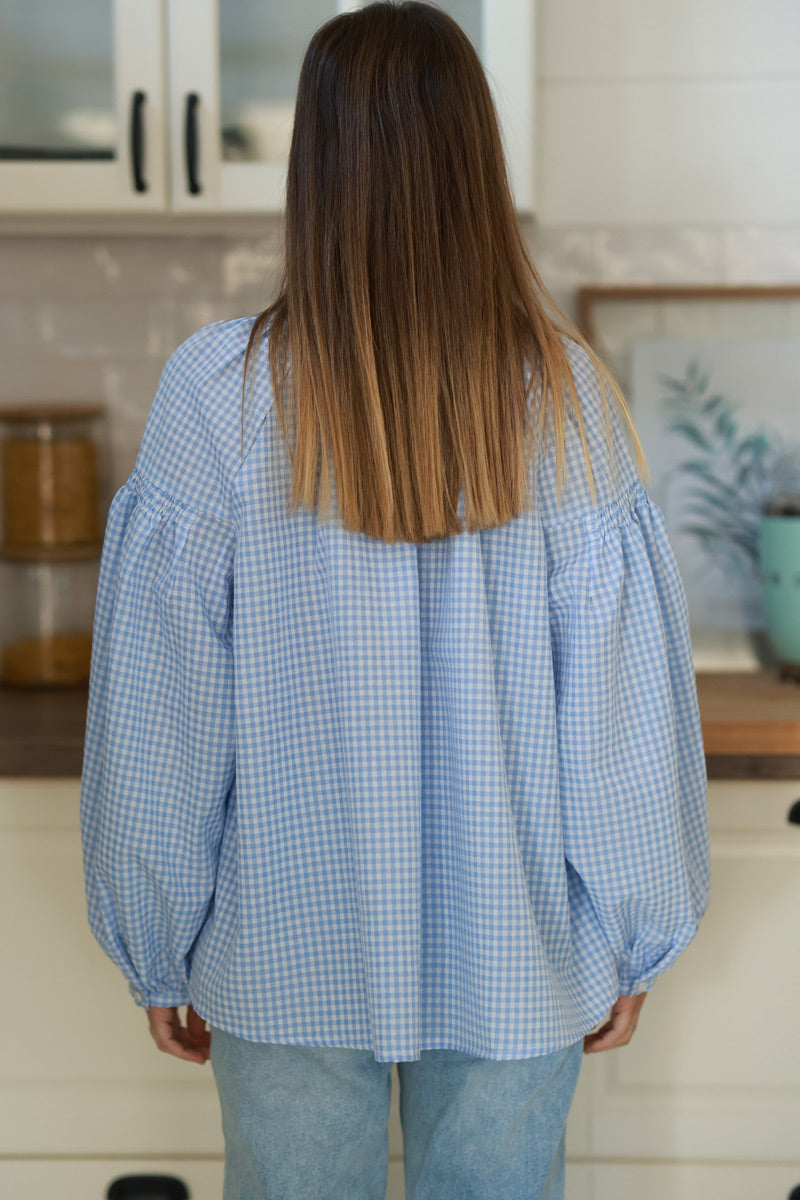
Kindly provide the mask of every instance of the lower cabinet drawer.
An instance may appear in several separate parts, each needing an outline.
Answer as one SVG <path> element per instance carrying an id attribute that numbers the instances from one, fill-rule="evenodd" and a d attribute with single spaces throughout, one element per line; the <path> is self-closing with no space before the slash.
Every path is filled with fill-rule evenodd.
<path id="1" fill-rule="evenodd" d="M 181 1180 L 186 1186 L 191 1200 L 222 1200 L 224 1165 L 223 1160 L 149 1160 L 5 1159 L 0 1161 L 0 1197 L 24 1200 L 105 1200 L 110 1184 L 119 1177 L 141 1175 L 168 1175 Z M 389 1163 L 386 1200 L 404 1200 L 404 1184 L 402 1162 L 392 1159 Z"/>
<path id="2" fill-rule="evenodd" d="M 800 1198 L 800 1162 L 778 1166 L 745 1164 L 734 1165 L 641 1163 L 633 1164 L 566 1161 L 565 1200 L 687 1200 L 791 1200 L 795 1187 Z M 105 1200 L 110 1183 L 121 1177 L 139 1175 L 170 1175 L 184 1182 L 191 1200 L 221 1200 L 224 1168 L 223 1160 L 199 1160 L 0 1159 L 0 1196 L 25 1200 Z M 402 1161 L 390 1159 L 385 1200 L 404 1200 Z"/>
<path id="3" fill-rule="evenodd" d="M 720 1200 L 798 1200 L 800 1196 L 800 1159 L 796 1164 L 774 1165 L 743 1164 L 725 1165 L 696 1163 L 686 1164 L 642 1163 L 632 1164 L 571 1162 L 568 1158 L 566 1168 L 565 1200 L 644 1200 Z"/>
<path id="4" fill-rule="evenodd" d="M 105 1200 L 109 1186 L 120 1177 L 142 1175 L 172 1176 L 184 1183 L 192 1200 L 222 1200 L 224 1164 L 222 1158 L 211 1160 L 170 1160 L 46 1159 L 0 1159 L 0 1197 L 19 1197 L 28 1200 Z"/>

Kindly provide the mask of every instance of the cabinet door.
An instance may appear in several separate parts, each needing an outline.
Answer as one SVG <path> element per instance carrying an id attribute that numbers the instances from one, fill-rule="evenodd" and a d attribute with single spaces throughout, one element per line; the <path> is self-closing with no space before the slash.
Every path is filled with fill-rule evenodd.
<path id="1" fill-rule="evenodd" d="M 567 1154 L 573 1161 L 650 1160 L 796 1165 L 800 1148 L 800 1044 L 795 1034 L 800 993 L 800 829 L 786 818 L 800 791 L 800 784 L 753 781 L 709 783 L 712 872 L 712 900 L 696 937 L 671 970 L 657 980 L 643 1008 L 636 1035 L 627 1047 L 585 1056 L 567 1129 Z M 604 1195 L 623 1195 L 612 1188 Z"/>
<path id="2" fill-rule="evenodd" d="M 565 1200 L 789 1200 L 800 1193 L 793 1190 L 800 1187 L 800 1163 L 775 1165 L 751 1164 L 724 1165 L 717 1163 L 610 1163 L 594 1165 L 574 1164 L 567 1161 Z"/>
<path id="3" fill-rule="evenodd" d="M 308 41 L 321 23 L 350 6 L 333 0 L 302 0 L 293 6 L 278 0 L 264 0 L 256 6 L 248 0 L 168 0 L 170 83 L 170 137 L 172 208 L 186 212 L 235 211 L 279 211 L 284 205 L 286 171 L 298 75 Z"/>
<path id="4" fill-rule="evenodd" d="M 275 0 L 254 5 L 245 0 L 169 0 L 170 126 L 172 205 L 179 211 L 280 211 L 284 205 L 286 166 L 291 136 L 296 87 L 303 56 L 313 32 L 333 14 L 361 6 L 361 0 L 302 0 L 294 6 Z M 442 0 L 441 6 L 462 25 L 481 56 L 500 115 L 515 198 L 520 211 L 533 208 L 533 0 Z"/>
<path id="5" fill-rule="evenodd" d="M 499 117 L 511 184 L 517 209 L 521 213 L 533 213 L 535 204 L 534 163 L 535 159 L 534 130 L 535 64 L 534 24 L 535 0 L 440 0 L 441 6 L 459 22 L 473 41 L 484 65 Z M 467 19 L 468 8 L 480 8 L 480 18 Z M 479 41 L 473 34 L 473 29 L 480 28 Z"/>
<path id="6" fill-rule="evenodd" d="M 161 0 L 38 0 L 34 3 L 0 0 L 0 210 L 25 212 L 48 211 L 150 210 L 164 207 L 164 138 Z"/>
<path id="7" fill-rule="evenodd" d="M 0 1001 L 0 1196 L 62 1194 L 36 1189 L 21 1193 L 3 1186 L 8 1159 L 137 1157 L 172 1158 L 223 1155 L 220 1107 L 209 1062 L 200 1067 L 157 1051 L 149 1034 L 146 1014 L 134 1005 L 123 977 L 93 939 L 86 914 L 79 825 L 80 780 L 0 780 L 0 959 L 4 970 Z"/>
<path id="8" fill-rule="evenodd" d="M 168 1158 L 45 1158 L 0 1158 L 0 1197 L 17 1200 L 106 1200 L 112 1182 L 142 1175 L 166 1176 L 184 1184 L 192 1200 L 219 1200 L 223 1193 L 224 1161 L 221 1154 L 217 1160 Z M 163 1196 L 165 1192 L 141 1189 L 140 1196 Z"/>

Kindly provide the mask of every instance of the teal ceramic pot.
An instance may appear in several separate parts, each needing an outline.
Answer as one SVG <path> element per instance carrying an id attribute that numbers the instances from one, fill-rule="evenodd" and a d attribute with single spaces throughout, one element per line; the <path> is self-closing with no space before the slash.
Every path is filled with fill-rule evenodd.
<path id="1" fill-rule="evenodd" d="M 769 640 L 779 662 L 800 665 L 800 516 L 763 515 L 760 521 L 758 539 L 766 623 Z"/>

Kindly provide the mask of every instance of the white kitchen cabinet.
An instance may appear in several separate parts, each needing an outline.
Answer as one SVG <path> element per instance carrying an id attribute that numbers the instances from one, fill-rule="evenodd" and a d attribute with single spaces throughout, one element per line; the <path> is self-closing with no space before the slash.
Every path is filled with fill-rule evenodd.
<path id="1" fill-rule="evenodd" d="M 247 0 L 167 0 L 170 83 L 170 167 L 172 206 L 179 212 L 279 210 L 283 204 L 286 168 L 292 129 L 295 88 L 305 48 L 314 30 L 326 20 L 353 5 L 332 0 L 304 0 L 294 4 L 273 0 L 255 6 Z"/>
<path id="2" fill-rule="evenodd" d="M 98 947 L 87 924 L 80 846 L 78 780 L 24 780 L 0 781 L 0 909 L 4 912 L 0 960 L 4 965 L 4 984 L 0 997 L 0 1159 L 7 1155 L 196 1155 L 222 1150 L 218 1105 L 209 1063 L 200 1068 L 157 1051 L 148 1032 L 146 1014 L 135 1006 L 122 975 Z"/>
<path id="3" fill-rule="evenodd" d="M 164 52 L 162 0 L 38 0 L 34 3 L 0 0 L 0 211 L 31 212 L 163 211 L 167 201 L 164 149 Z"/>
<path id="4" fill-rule="evenodd" d="M 592 1166 L 572 1164 L 568 1161 L 566 1177 L 565 1200 L 800 1200 L 798 1164 L 769 1165 L 765 1164 L 671 1164 L 654 1162 L 601 1164 Z"/>
<path id="5" fill-rule="evenodd" d="M 198 1067 L 159 1052 L 149 1036 L 146 1014 L 132 1002 L 124 978 L 96 943 L 87 925 L 79 827 L 80 782 L 76 779 L 1 779 L 0 792 L 0 960 L 3 964 L 3 986 L 0 990 L 0 1197 L 35 1197 L 39 1200 L 103 1200 L 110 1181 L 126 1174 L 173 1174 L 186 1182 L 193 1200 L 220 1200 L 224 1150 L 219 1105 L 210 1063 Z M 391 1117 L 391 1157 L 386 1200 L 403 1200 L 398 1088 L 395 1069 Z"/>
<path id="6" fill-rule="evenodd" d="M 785 1200 L 800 1181 L 800 1043 L 795 1035 L 800 989 L 800 826 L 788 822 L 788 811 L 800 795 L 800 781 L 710 781 L 708 798 L 712 861 L 712 899 L 697 936 L 672 969 L 656 981 L 642 1009 L 635 1038 L 624 1048 L 585 1057 L 567 1130 L 567 1151 L 573 1174 L 568 1200 L 619 1200 L 646 1195 L 654 1200 L 728 1200 L 732 1197 Z"/>
<path id="7" fill-rule="evenodd" d="M 304 50 L 314 30 L 335 13 L 360 6 L 362 0 L 267 0 L 255 6 L 247 0 L 78 0 L 66 7 L 60 0 L 40 0 L 35 6 L 0 0 L 0 103 L 0 212 L 170 212 L 179 213 L 277 212 L 282 208 L 296 84 Z M 521 211 L 533 210 L 534 0 L 441 0 L 441 6 L 458 20 L 478 49 L 498 105 L 516 202 Z"/>
<path id="8" fill-rule="evenodd" d="M 800 782 L 712 782 L 708 788 L 712 839 L 712 900 L 697 937 L 670 972 L 658 979 L 644 1005 L 635 1037 L 627 1047 L 584 1057 L 567 1128 L 567 1200 L 786 1200 L 800 1181 L 800 1047 L 794 1035 L 800 983 L 800 827 L 787 823 L 788 808 L 800 795 Z M 218 1101 L 209 1064 L 199 1068 L 157 1052 L 121 975 L 97 946 L 87 926 L 80 849 L 78 780 L 0 779 L 0 953 L 5 979 L 0 995 L 0 1195 L 34 1195 L 40 1200 L 103 1200 L 106 1186 L 119 1174 L 160 1172 L 177 1175 L 189 1184 L 193 1200 L 219 1200 L 223 1147 Z M 390 1121 L 390 1163 L 386 1200 L 402 1200 L 402 1139 L 395 1068 Z"/>

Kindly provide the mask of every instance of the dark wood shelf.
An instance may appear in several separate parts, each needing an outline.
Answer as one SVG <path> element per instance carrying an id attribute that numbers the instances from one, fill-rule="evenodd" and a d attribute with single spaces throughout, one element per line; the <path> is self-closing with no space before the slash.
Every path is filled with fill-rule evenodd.
<path id="1" fill-rule="evenodd" d="M 56 545 L 16 546 L 0 543 L 0 560 L 20 564 L 56 562 L 79 562 L 100 559 L 104 542 L 100 539 L 93 542 Z"/>
<path id="2" fill-rule="evenodd" d="M 81 773 L 88 693 L 87 685 L 65 687 L 31 688 L 0 684 L 0 777 L 79 777 Z"/>
<path id="3" fill-rule="evenodd" d="M 800 686 L 767 671 L 698 673 L 696 677 L 709 779 L 800 779 Z M 33 689 L 0 684 L 0 777 L 79 777 L 81 773 L 88 690 L 87 686 Z"/>
<path id="4" fill-rule="evenodd" d="M 776 673 L 762 670 L 755 672 L 700 672 L 696 677 L 709 779 L 764 778 L 800 780 L 800 684 L 790 680 L 781 680 Z"/>

